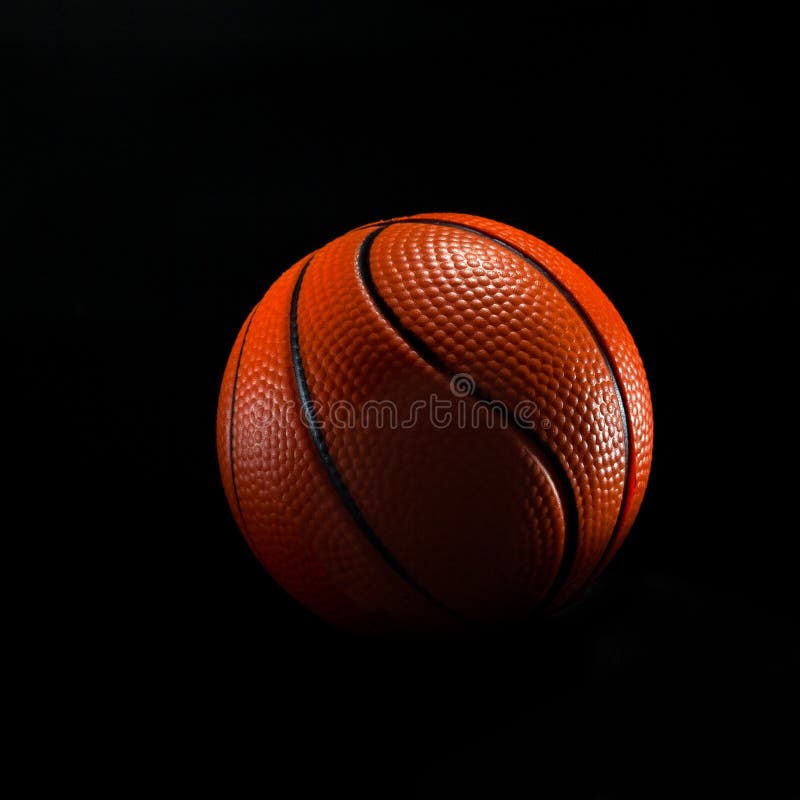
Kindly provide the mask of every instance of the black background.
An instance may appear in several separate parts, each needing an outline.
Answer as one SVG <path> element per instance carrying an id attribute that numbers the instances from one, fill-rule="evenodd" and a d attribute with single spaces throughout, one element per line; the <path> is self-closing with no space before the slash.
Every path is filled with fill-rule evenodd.
<path id="1" fill-rule="evenodd" d="M 20 384 L 46 409 L 46 445 L 29 447 L 38 485 L 50 486 L 60 526 L 43 526 L 39 584 L 48 589 L 43 562 L 76 565 L 60 601 L 78 610 L 53 618 L 84 681 L 82 715 L 93 720 L 97 756 L 74 767 L 89 776 L 105 768 L 118 783 L 207 787 L 252 782 L 264 793 L 283 783 L 317 791 L 526 793 L 543 797 L 723 796 L 742 787 L 776 797 L 797 796 L 789 758 L 796 732 L 796 523 L 792 521 L 795 422 L 791 229 L 786 22 L 763 8 L 739 12 L 697 4 L 532 3 L 523 10 L 450 6 L 226 3 L 25 3 L 1 31 L 11 138 L 8 228 L 22 242 L 3 309 L 5 333 L 22 367 Z M 300 257 L 352 227 L 382 218 L 439 209 L 475 213 L 518 225 L 558 247 L 585 268 L 612 298 L 636 338 L 651 382 L 656 420 L 655 460 L 648 495 L 631 537 L 611 568 L 583 603 L 556 619 L 468 642 L 367 642 L 330 630 L 285 596 L 250 555 L 228 511 L 218 476 L 214 443 L 215 398 L 227 355 L 245 315 L 277 276 Z"/>

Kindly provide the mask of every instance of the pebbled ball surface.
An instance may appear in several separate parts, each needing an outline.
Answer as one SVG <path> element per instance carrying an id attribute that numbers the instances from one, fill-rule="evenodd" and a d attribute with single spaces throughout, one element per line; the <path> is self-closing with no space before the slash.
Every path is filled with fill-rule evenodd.
<path id="1" fill-rule="evenodd" d="M 218 410 L 217 443 L 224 488 L 238 525 L 263 566 L 297 599 L 332 624 L 353 630 L 379 632 L 453 629 L 521 618 L 538 609 L 556 609 L 577 595 L 607 564 L 629 532 L 646 488 L 652 454 L 652 413 L 645 374 L 633 341 L 617 311 L 590 278 L 566 257 L 531 235 L 494 221 L 468 215 L 435 214 L 376 223 L 347 233 L 291 267 L 269 290 L 244 323 L 225 369 Z M 303 398 L 313 403 L 313 430 L 301 405 Z"/>

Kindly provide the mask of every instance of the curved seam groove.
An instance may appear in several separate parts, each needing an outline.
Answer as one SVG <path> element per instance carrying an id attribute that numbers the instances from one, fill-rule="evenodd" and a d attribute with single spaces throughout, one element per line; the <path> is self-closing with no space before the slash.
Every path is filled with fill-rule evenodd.
<path id="1" fill-rule="evenodd" d="M 411 575 L 374 531 L 356 503 L 334 461 L 322 431 L 322 427 L 311 396 L 301 354 L 298 327 L 298 305 L 301 287 L 307 270 L 313 259 L 312 255 L 306 262 L 301 270 L 293 291 L 290 308 L 290 346 L 295 379 L 301 407 L 300 412 L 309 431 L 314 446 L 332 485 L 356 525 L 367 540 L 396 574 L 432 604 L 448 615 L 459 619 L 462 623 L 467 621 L 455 611 L 445 605 L 414 579 Z"/>
<path id="2" fill-rule="evenodd" d="M 548 467 L 548 473 L 556 485 L 557 492 L 560 496 L 565 519 L 565 533 L 562 557 L 557 573 L 542 600 L 543 605 L 551 602 L 564 585 L 577 555 L 578 521 L 577 503 L 571 483 L 562 464 L 547 444 L 530 429 L 519 424 L 503 402 L 494 399 L 477 385 L 471 395 L 477 400 L 486 402 L 500 414 L 498 406 L 504 407 L 506 419 L 512 420 L 513 429 L 535 445 L 535 455 L 543 457 Z M 435 369 L 449 379 L 456 375 L 416 333 L 404 326 L 401 320 L 378 290 L 370 266 L 370 252 L 376 237 L 393 223 L 388 223 L 382 227 L 370 232 L 362 242 L 358 256 L 358 269 L 362 284 L 379 312 L 415 353 Z"/>
<path id="3" fill-rule="evenodd" d="M 588 314 L 569 289 L 542 264 L 537 260 L 517 247 L 503 239 L 466 224 L 433 218 L 411 218 L 394 220 L 391 224 L 431 224 L 465 230 L 493 242 L 516 255 L 545 277 L 554 285 L 576 312 L 593 339 L 605 363 L 613 385 L 621 418 L 625 453 L 625 476 L 622 496 L 616 522 L 608 541 L 585 585 L 593 580 L 596 571 L 603 562 L 617 539 L 623 523 L 631 489 L 631 445 L 633 438 L 630 415 L 621 388 L 621 380 L 614 363 L 602 338 Z"/>

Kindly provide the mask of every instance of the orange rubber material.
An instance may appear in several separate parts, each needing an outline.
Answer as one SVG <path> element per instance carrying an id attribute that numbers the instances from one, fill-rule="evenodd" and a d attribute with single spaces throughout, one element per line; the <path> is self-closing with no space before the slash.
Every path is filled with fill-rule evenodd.
<path id="1" fill-rule="evenodd" d="M 555 609 L 571 599 L 603 569 L 627 535 L 645 492 L 652 452 L 652 415 L 645 373 L 631 336 L 611 303 L 586 274 L 560 253 L 534 237 L 503 224 L 468 215 L 435 214 L 376 223 L 347 233 L 292 267 L 270 289 L 245 322 L 226 366 L 219 402 L 217 443 L 224 489 L 239 527 L 262 564 L 297 600 L 334 625 L 361 632 L 424 631 L 467 627 L 523 617 L 538 608 Z M 431 407 L 450 408 L 450 423 L 431 418 Z M 313 429 L 300 405 L 303 398 L 313 401 Z M 458 381 L 466 381 L 467 393 L 454 391 Z M 525 407 L 524 425 L 515 415 Z"/>

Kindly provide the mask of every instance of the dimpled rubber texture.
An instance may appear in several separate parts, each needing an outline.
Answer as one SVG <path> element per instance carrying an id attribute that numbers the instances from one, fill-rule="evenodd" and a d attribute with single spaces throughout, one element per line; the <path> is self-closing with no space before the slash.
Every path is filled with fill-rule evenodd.
<path id="1" fill-rule="evenodd" d="M 544 242 L 509 226 L 472 215 L 434 214 L 375 223 L 346 234 L 292 267 L 274 284 L 244 323 L 230 356 L 220 394 L 217 441 L 224 488 L 239 527 L 264 567 L 298 600 L 330 623 L 353 630 L 381 632 L 450 629 L 524 617 L 538 608 L 555 609 L 570 600 L 600 572 L 627 535 L 645 492 L 652 451 L 652 417 L 646 377 L 632 338 L 612 304 L 578 267 Z M 453 375 L 475 391 L 468 395 L 451 390 Z M 304 394 L 315 410 L 306 416 L 300 404 Z"/>

